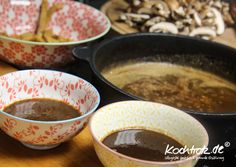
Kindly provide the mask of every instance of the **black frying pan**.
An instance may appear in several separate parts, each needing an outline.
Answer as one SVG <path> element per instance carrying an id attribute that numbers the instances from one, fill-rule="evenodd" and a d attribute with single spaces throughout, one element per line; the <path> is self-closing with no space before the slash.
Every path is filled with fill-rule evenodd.
<path id="1" fill-rule="evenodd" d="M 163 62 L 167 62 L 175 64 L 189 66 L 216 74 L 236 84 L 236 50 L 232 48 L 216 43 L 204 40 L 193 38 L 180 36 L 152 33 L 140 33 L 138 34 L 134 34 L 116 37 L 101 43 L 96 46 L 90 47 L 78 47 L 73 52 L 75 57 L 81 60 L 82 59 L 88 61 L 94 73 L 94 83 L 98 89 L 101 95 L 103 105 L 113 102 L 122 100 L 139 99 L 141 98 L 129 94 L 116 87 L 108 81 L 101 75 L 101 71 L 106 67 L 112 64 L 125 62 L 129 60 L 140 59 L 138 60 L 148 61 L 153 60 Z M 210 137 L 210 147 L 219 144 L 223 145 L 227 141 L 232 144 L 226 149 L 236 149 L 236 111 L 233 113 L 212 113 L 192 111 L 185 111 L 188 113 L 197 118 L 206 128 Z"/>

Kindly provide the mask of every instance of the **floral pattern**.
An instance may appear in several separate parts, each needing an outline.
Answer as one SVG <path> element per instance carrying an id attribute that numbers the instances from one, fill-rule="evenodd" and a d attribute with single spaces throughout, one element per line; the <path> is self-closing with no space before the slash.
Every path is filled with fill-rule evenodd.
<path id="1" fill-rule="evenodd" d="M 25 99 L 40 97 L 44 97 L 56 99 L 64 101 L 64 102 L 74 106 L 83 114 L 84 114 L 96 108 L 99 102 L 99 97 L 98 93 L 92 85 L 81 79 L 75 76 L 60 72 L 44 70 L 25 70 L 8 74 L 0 77 L 0 110 L 14 101 Z M 84 118 L 77 118 L 77 119 L 60 122 L 44 123 L 40 121 L 33 121 L 17 119 L 2 112 L 0 112 L 0 128 L 9 135 L 16 139 L 29 144 L 42 145 L 56 144 L 67 140 L 79 133 L 81 131 L 88 120 L 88 116 Z"/>
<path id="2" fill-rule="evenodd" d="M 68 0 L 48 0 L 50 6 L 54 3 L 63 2 L 64 5 L 62 9 L 53 14 L 51 21 L 49 23 L 48 28 L 53 30 L 55 34 L 68 38 L 78 42 L 89 38 L 98 36 L 103 33 L 107 29 L 109 25 L 107 17 L 101 12 L 87 5 L 81 3 Z M 77 44 L 59 45 L 42 45 L 30 43 L 23 43 L 14 41 L 7 39 L 0 38 L 0 59 L 19 66 L 22 67 L 45 68 L 52 68 L 68 64 L 73 61 L 72 50 Z M 5 33 L 9 35 L 17 35 L 28 32 L 35 32 L 37 28 L 37 24 L 40 10 L 41 0 L 19 1 L 14 1 L 0 0 L 0 16 L 1 20 L 0 25 L 0 33 Z M 20 2 L 25 4 L 20 5 Z"/>

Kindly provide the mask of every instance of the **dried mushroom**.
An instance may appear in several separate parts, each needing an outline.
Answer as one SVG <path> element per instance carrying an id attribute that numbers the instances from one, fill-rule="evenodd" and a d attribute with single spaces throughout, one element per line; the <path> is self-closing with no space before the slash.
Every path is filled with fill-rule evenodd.
<path id="1" fill-rule="evenodd" d="M 161 22 L 159 23 L 158 23 L 150 27 L 149 32 L 162 32 L 166 33 L 168 32 L 173 34 L 177 34 L 178 32 L 178 30 L 176 26 L 175 25 L 175 24 L 168 22 Z"/>
<path id="2" fill-rule="evenodd" d="M 159 32 L 177 34 L 187 35 L 192 36 L 198 36 L 204 39 L 212 39 L 219 35 L 223 34 L 227 26 L 231 26 L 235 25 L 235 21 L 233 17 L 230 12 L 231 8 L 229 3 L 218 0 L 124 0 L 127 2 L 128 6 L 123 12 L 120 16 L 120 21 L 124 22 L 130 26 L 139 30 L 143 32 Z"/>

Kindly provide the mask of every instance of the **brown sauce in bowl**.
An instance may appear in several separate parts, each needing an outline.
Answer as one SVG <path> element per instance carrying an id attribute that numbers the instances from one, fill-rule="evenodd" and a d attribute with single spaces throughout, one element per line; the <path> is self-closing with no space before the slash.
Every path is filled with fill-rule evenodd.
<path id="1" fill-rule="evenodd" d="M 69 119 L 81 116 L 80 112 L 74 107 L 62 101 L 52 99 L 44 98 L 35 98 L 33 99 L 28 99 L 17 101 L 7 106 L 3 109 L 6 113 L 22 118 L 31 120 L 46 121 L 56 121 Z"/>
<path id="2" fill-rule="evenodd" d="M 224 79 L 212 74 L 199 70 L 187 67 L 165 63 L 146 62 L 148 63 L 133 63 L 114 67 L 106 69 L 102 72 L 103 76 L 113 84 L 131 94 L 147 100 L 166 104 L 175 107 L 186 110 L 205 112 L 236 112 L 236 85 Z"/>
<path id="3" fill-rule="evenodd" d="M 179 153 L 175 154 L 165 153 L 166 148 L 168 148 L 167 146 L 180 149 L 180 148 L 184 148 L 184 146 L 174 139 L 168 136 L 161 133 L 143 129 L 125 129 L 127 130 L 123 130 L 115 132 L 107 136 L 102 142 L 104 144 L 108 147 L 117 152 L 134 158 L 151 161 L 171 161 L 183 159 L 188 157 L 190 155 L 186 152 L 182 154 Z"/>

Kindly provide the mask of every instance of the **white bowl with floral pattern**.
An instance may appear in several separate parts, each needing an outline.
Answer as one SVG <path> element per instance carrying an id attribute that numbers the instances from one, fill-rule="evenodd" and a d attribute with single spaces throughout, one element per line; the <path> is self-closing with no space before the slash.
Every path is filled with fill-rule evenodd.
<path id="1" fill-rule="evenodd" d="M 47 70 L 24 70 L 7 74 L 0 77 L 0 128 L 7 134 L 31 148 L 38 149 L 49 149 L 57 146 L 61 143 L 70 139 L 81 131 L 87 123 L 89 118 L 98 106 L 100 101 L 100 96 L 96 89 L 88 82 L 78 77 L 68 74 L 60 72 Z M 44 121 L 30 120 L 17 117 L 3 111 L 6 106 L 16 101 L 27 99 L 31 99 L 34 98 L 47 98 L 59 100 L 69 104 L 78 109 L 82 115 L 78 117 L 70 119 L 58 121 Z"/>
<path id="2" fill-rule="evenodd" d="M 74 47 L 97 39 L 105 35 L 110 30 L 110 23 L 108 18 L 101 12 L 90 6 L 75 1 L 67 0 L 48 0 L 49 4 L 49 8 L 53 3 L 63 2 L 63 8 L 52 15 L 52 18 L 47 28 L 52 30 L 54 34 L 62 36 L 62 37 L 72 39 L 72 42 L 49 43 L 45 42 L 34 42 L 16 39 L 0 35 L 0 59 L 15 65 L 22 67 L 47 68 L 59 67 L 68 64 L 74 60 L 71 52 Z M 27 1 L 10 1 L 6 0 L 4 1 L 0 1 L 0 34 L 6 34 L 9 36 L 19 35 L 28 32 L 35 32 L 37 28 L 37 24 L 40 11 L 41 0 Z"/>
<path id="3" fill-rule="evenodd" d="M 202 148 L 207 147 L 209 139 L 207 132 L 203 126 L 195 119 L 191 116 L 184 112 L 172 107 L 162 104 L 150 102 L 140 101 L 124 101 L 107 105 L 99 109 L 93 116 L 90 120 L 90 131 L 92 135 L 94 143 L 95 150 L 100 160 L 105 167 L 193 167 L 196 163 L 200 154 L 194 154 L 182 160 L 172 161 L 149 161 L 133 158 L 119 153 L 108 147 L 102 143 L 103 139 L 112 133 L 122 130 L 135 128 L 140 129 L 145 129 L 159 132 L 164 134 L 173 138 L 181 144 L 190 148 L 194 147 L 195 148 Z M 131 139 L 135 136 L 126 136 L 126 139 Z"/>

